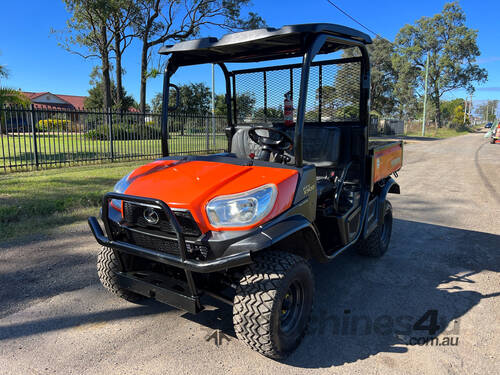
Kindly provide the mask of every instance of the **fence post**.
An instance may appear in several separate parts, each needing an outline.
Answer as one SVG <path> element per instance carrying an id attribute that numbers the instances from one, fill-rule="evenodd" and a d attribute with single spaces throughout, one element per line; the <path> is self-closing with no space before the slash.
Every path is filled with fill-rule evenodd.
<path id="1" fill-rule="evenodd" d="M 108 108 L 107 111 L 107 119 L 109 127 L 109 131 L 110 151 L 110 158 L 112 162 L 114 160 L 114 156 L 113 137 L 113 132 L 112 117 L 112 113 L 110 108 Z"/>
<path id="2" fill-rule="evenodd" d="M 207 155 L 210 151 L 210 142 L 209 137 L 210 139 L 209 121 L 209 117 L 205 115 L 205 119 L 206 137 L 206 143 Z"/>
<path id="3" fill-rule="evenodd" d="M 212 142 L 213 150 L 215 150 L 217 149 L 216 144 L 216 125 L 215 114 L 216 113 L 212 112 L 211 123 L 212 121 Z"/>
<path id="4" fill-rule="evenodd" d="M 38 169 L 39 165 L 38 151 L 37 142 L 37 138 L 35 122 L 35 115 L 34 106 L 32 103 L 30 106 L 31 127 L 32 133 L 33 148 L 35 163 L 36 168 Z"/>

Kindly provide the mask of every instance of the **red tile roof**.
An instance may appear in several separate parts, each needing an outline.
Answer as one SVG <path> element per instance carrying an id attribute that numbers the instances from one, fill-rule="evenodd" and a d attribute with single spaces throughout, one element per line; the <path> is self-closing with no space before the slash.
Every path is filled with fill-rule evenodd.
<path id="1" fill-rule="evenodd" d="M 32 92 L 21 92 L 25 95 L 31 100 L 35 99 L 45 94 L 51 94 L 57 97 L 68 104 L 49 104 L 33 103 L 35 108 L 41 107 L 56 108 L 63 108 L 80 109 L 84 109 L 84 102 L 86 98 L 85 96 L 65 95 L 59 94 L 55 94 L 48 92 L 38 92 L 40 93 Z"/>
<path id="2" fill-rule="evenodd" d="M 85 96 L 64 95 L 62 95 L 56 94 L 58 95 L 55 96 L 57 96 L 63 100 L 71 104 L 73 107 L 83 109 L 84 107 L 84 102 L 86 98 Z"/>
<path id="3" fill-rule="evenodd" d="M 38 92 L 40 93 L 32 92 L 21 92 L 26 96 L 31 100 L 32 100 L 45 94 L 50 94 L 55 96 L 67 103 L 67 104 L 52 104 L 32 103 L 35 108 L 64 109 L 83 109 L 84 107 L 85 96 L 55 94 L 48 92 Z M 140 111 L 134 107 L 130 107 L 127 111 L 137 113 Z"/>

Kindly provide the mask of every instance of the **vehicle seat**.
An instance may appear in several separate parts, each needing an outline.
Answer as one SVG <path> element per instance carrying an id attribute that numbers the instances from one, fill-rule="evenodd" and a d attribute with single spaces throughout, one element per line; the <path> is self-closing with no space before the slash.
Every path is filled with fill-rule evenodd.
<path id="1" fill-rule="evenodd" d="M 334 126 L 310 125 L 304 126 L 303 149 L 304 164 L 313 164 L 317 167 L 326 168 L 332 168 L 337 166 L 339 157 L 340 141 L 340 129 Z M 232 140 L 232 147 L 231 152 L 235 153 L 238 158 L 248 159 L 251 153 L 258 154 L 261 147 L 249 138 L 248 133 L 250 126 L 238 126 Z M 294 140 L 294 128 L 285 130 L 290 137 Z M 291 163 L 294 162 L 293 154 L 288 154 L 292 159 Z"/>
<path id="2" fill-rule="evenodd" d="M 237 130 L 232 139 L 231 152 L 236 154 L 237 158 L 246 159 L 250 159 L 250 154 L 258 155 L 260 150 L 261 150 L 261 146 L 256 143 L 249 137 L 248 133 L 251 128 L 250 126 L 239 126 L 235 128 L 238 129 Z M 262 130 L 257 133 L 263 135 L 268 135 L 268 131 Z"/>

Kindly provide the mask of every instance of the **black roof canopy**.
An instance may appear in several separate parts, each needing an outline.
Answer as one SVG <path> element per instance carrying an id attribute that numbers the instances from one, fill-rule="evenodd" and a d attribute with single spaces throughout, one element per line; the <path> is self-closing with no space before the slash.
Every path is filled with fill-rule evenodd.
<path id="1" fill-rule="evenodd" d="M 359 43 L 366 44 L 372 44 L 371 38 L 366 34 L 351 28 L 339 25 L 326 23 L 314 23 L 308 24 L 288 25 L 278 29 L 272 28 L 265 28 L 228 34 L 218 39 L 214 37 L 208 37 L 180 42 L 172 46 L 164 46 L 159 50 L 159 54 L 171 54 L 177 66 L 190 65 L 205 63 L 230 62 L 251 62 L 292 57 L 303 55 L 308 41 L 317 34 L 325 34 L 331 36 L 326 41 L 319 53 L 323 54 L 337 51 Z"/>

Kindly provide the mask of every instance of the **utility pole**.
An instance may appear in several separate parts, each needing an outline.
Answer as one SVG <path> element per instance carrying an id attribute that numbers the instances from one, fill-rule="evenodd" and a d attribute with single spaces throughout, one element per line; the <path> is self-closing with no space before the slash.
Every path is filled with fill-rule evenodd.
<path id="1" fill-rule="evenodd" d="M 426 114 L 426 107 L 427 97 L 428 81 L 429 61 L 429 57 L 430 55 L 428 51 L 427 53 L 426 69 L 425 78 L 424 95 L 423 112 L 422 131 L 422 136 L 425 136 Z"/>
<path id="2" fill-rule="evenodd" d="M 469 116 L 469 120 L 473 119 L 472 118 L 472 114 L 473 100 L 472 101 L 473 96 L 471 92 L 470 97 L 470 103 L 468 115 Z M 475 123 L 474 124 L 475 126 Z"/>
<path id="3" fill-rule="evenodd" d="M 466 118 L 468 106 L 468 102 L 467 97 L 464 100 L 464 115 L 463 122 L 465 125 L 466 121 Z"/>
<path id="4" fill-rule="evenodd" d="M 216 148 L 216 136 L 215 115 L 215 80 L 214 65 L 212 62 L 212 84 L 211 101 L 212 121 L 213 144 L 214 151 Z"/>
<path id="5" fill-rule="evenodd" d="M 470 98 L 470 102 L 471 106 L 470 104 L 469 115 L 473 114 L 472 113 L 473 101 L 473 96 L 471 93 Z"/>

